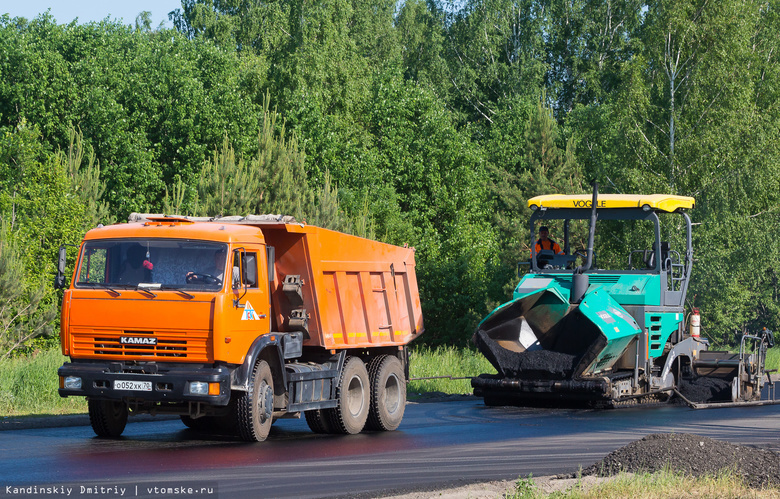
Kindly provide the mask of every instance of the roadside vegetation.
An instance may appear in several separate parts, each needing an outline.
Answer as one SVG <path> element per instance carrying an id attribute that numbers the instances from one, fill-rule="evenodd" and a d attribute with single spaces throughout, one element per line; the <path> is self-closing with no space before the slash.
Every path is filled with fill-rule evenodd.
<path id="1" fill-rule="evenodd" d="M 86 401 L 81 398 L 61 398 L 57 393 L 57 369 L 67 360 L 57 348 L 36 351 L 26 356 L 21 356 L 0 360 L 0 417 L 33 415 L 86 413 Z M 422 378 L 442 376 L 451 376 L 455 378 L 466 378 L 485 373 L 495 374 L 495 370 L 481 353 L 469 348 L 417 346 L 411 350 L 410 378 Z M 431 393 L 460 395 L 473 393 L 469 379 L 441 379 L 412 380 L 408 383 L 407 390 L 409 400 L 419 399 Z M 780 345 L 768 351 L 767 370 L 780 369 Z"/>
<path id="2" fill-rule="evenodd" d="M 503 499 L 628 499 L 635 498 L 647 499 L 686 498 L 719 499 L 753 498 L 758 499 L 780 499 L 780 487 L 757 489 L 746 486 L 735 473 L 728 472 L 713 476 L 694 478 L 671 471 L 663 471 L 656 473 L 641 473 L 637 474 L 621 473 L 613 478 L 593 485 L 586 485 L 586 480 L 580 479 L 567 490 L 547 493 L 536 486 L 531 478 L 519 479 L 513 492 L 505 495 Z"/>
<path id="3" fill-rule="evenodd" d="M 766 370 L 776 370 L 780 371 L 780 345 L 776 344 L 774 348 L 768 350 L 766 360 Z M 780 339 L 776 338 L 776 342 L 780 340 Z"/>
<path id="4" fill-rule="evenodd" d="M 469 379 L 450 379 L 446 378 L 436 379 L 416 380 L 412 378 L 422 378 L 442 376 L 450 376 L 454 378 L 461 378 L 477 376 L 483 373 L 496 374 L 495 369 L 482 354 L 472 349 L 449 347 L 439 347 L 434 349 L 427 347 L 412 348 L 410 363 L 410 381 L 407 388 L 408 396 L 413 399 L 427 393 L 437 392 L 447 394 L 471 394 L 472 390 Z"/>
<path id="5" fill-rule="evenodd" d="M 58 384 L 57 370 L 67 359 L 57 350 L 51 349 L 34 353 L 24 357 L 5 359 L 0 361 L 0 417 L 34 415 L 52 415 L 82 413 L 86 412 L 86 402 L 84 398 L 62 398 L 57 394 Z"/>

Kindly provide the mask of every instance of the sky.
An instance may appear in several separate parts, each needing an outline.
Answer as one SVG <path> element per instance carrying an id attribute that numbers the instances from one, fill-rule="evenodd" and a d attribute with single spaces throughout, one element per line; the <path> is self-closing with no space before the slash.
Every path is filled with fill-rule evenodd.
<path id="1" fill-rule="evenodd" d="M 30 20 L 50 8 L 53 16 L 59 24 L 66 24 L 78 17 L 79 24 L 103 20 L 108 16 L 112 19 L 122 19 L 123 24 L 133 24 L 138 14 L 143 11 L 151 11 L 152 28 L 158 27 L 160 23 L 164 22 L 166 27 L 173 27 L 166 14 L 171 11 L 181 7 L 181 0 L 127 0 L 123 1 L 107 0 L 0 0 L 0 15 L 8 14 L 12 17 L 24 17 Z"/>

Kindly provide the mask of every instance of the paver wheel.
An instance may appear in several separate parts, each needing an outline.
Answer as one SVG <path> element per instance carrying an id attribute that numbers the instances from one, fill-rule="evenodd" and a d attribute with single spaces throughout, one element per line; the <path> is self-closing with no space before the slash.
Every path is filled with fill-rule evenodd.
<path id="1" fill-rule="evenodd" d="M 375 358 L 370 362 L 368 371 L 371 385 L 371 399 L 369 415 L 367 423 L 367 429 L 382 431 L 391 431 L 397 429 L 403 418 L 406 401 L 406 382 L 402 363 L 396 356 L 383 355 Z"/>
<path id="2" fill-rule="evenodd" d="M 94 431 L 99 437 L 108 438 L 117 438 L 122 434 L 126 426 L 128 415 L 128 409 L 127 404 L 121 401 L 103 400 L 88 400 L 88 410 L 91 425 Z"/>
<path id="3" fill-rule="evenodd" d="M 249 390 L 245 392 L 239 392 L 236 401 L 236 420 L 239 436 L 246 441 L 263 441 L 267 437 L 273 422 L 273 404 L 274 398 L 272 373 L 270 367 L 266 361 L 260 360 L 255 365 L 249 385 Z"/>
<path id="4" fill-rule="evenodd" d="M 358 434 L 364 427 L 368 417 L 370 402 L 370 386 L 368 374 L 365 365 L 359 357 L 349 357 L 345 363 L 340 377 L 337 392 L 338 407 L 324 410 L 329 417 L 333 433 Z"/>

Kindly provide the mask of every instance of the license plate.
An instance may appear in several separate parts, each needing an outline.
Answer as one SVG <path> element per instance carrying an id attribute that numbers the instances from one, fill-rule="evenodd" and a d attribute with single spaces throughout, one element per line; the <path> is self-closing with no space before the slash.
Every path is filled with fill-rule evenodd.
<path id="1" fill-rule="evenodd" d="M 114 390 L 120 390 L 143 391 L 152 391 L 152 383 L 147 381 L 136 381 L 118 380 L 114 380 Z"/>

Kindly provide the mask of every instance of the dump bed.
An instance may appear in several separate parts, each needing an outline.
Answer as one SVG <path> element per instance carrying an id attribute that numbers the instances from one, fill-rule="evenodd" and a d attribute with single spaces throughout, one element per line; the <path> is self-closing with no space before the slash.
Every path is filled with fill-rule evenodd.
<path id="1" fill-rule="evenodd" d="M 415 271 L 414 249 L 386 244 L 313 226 L 287 223 L 260 225 L 267 244 L 275 249 L 275 268 L 272 292 L 273 330 L 280 331 L 304 330 L 304 346 L 320 346 L 330 349 L 335 349 L 405 345 L 423 333 L 422 315 Z"/>

